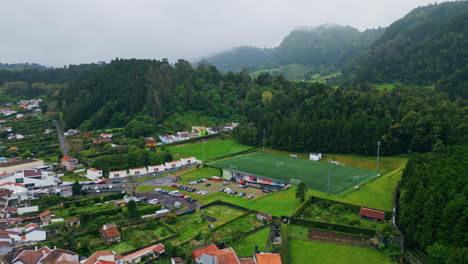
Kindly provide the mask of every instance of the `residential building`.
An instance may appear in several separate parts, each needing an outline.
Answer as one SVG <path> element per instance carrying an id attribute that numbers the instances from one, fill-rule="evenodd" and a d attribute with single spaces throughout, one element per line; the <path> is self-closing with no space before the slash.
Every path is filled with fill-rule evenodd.
<path id="1" fill-rule="evenodd" d="M 178 168 L 182 166 L 182 164 L 180 160 L 175 160 L 177 161 L 165 162 L 165 167 L 168 169 L 174 168 Z"/>
<path id="2" fill-rule="evenodd" d="M 51 129 L 47 128 L 49 129 L 45 129 L 44 134 L 48 134 L 53 133 L 53 131 L 55 130 Z"/>
<path id="3" fill-rule="evenodd" d="M 108 251 L 97 251 L 87 259 L 83 261 L 81 261 L 81 264 L 115 264 L 121 264 L 122 262 L 122 257 L 120 254 L 116 254 L 115 252 L 106 250 Z"/>
<path id="4" fill-rule="evenodd" d="M 129 171 L 130 175 L 146 175 L 147 173 L 147 169 L 143 167 L 144 168 L 140 168 L 130 169 Z"/>
<path id="5" fill-rule="evenodd" d="M 55 176 L 49 174 L 49 172 L 39 170 L 31 169 L 22 169 L 16 171 L 12 174 L 0 178 L 0 184 L 11 182 L 9 183 L 18 183 L 24 185 L 24 187 L 52 186 L 57 184 Z"/>
<path id="6" fill-rule="evenodd" d="M 98 179 L 102 179 L 103 175 L 103 172 L 104 171 L 92 168 L 91 168 L 87 170 L 86 178 L 87 177 L 89 179 L 94 181 Z"/>
<path id="7" fill-rule="evenodd" d="M 165 166 L 163 165 L 154 165 L 152 166 L 148 166 L 148 173 L 156 173 L 165 171 Z"/>
<path id="8" fill-rule="evenodd" d="M 182 132 L 177 132 L 178 137 L 179 135 L 180 140 L 188 140 L 190 137 L 190 133 L 187 131 L 180 131 Z"/>
<path id="9" fill-rule="evenodd" d="M 113 243 L 117 243 L 120 242 L 121 238 L 120 232 L 119 232 L 115 223 L 109 223 L 111 224 L 106 224 L 100 229 L 101 233 L 107 242 Z"/>
<path id="10" fill-rule="evenodd" d="M 64 222 L 66 222 L 67 227 L 75 227 L 80 225 L 80 218 L 76 217 L 68 219 Z"/>
<path id="11" fill-rule="evenodd" d="M 174 137 L 171 135 L 167 135 L 163 136 L 159 136 L 160 139 L 163 144 L 169 144 L 174 143 Z"/>
<path id="12" fill-rule="evenodd" d="M 58 249 L 51 249 L 47 247 L 41 247 L 43 248 L 32 250 L 23 250 L 12 259 L 11 264 L 45 264 L 60 263 L 75 264 L 79 264 L 79 255 L 73 252 L 68 250 Z"/>
<path id="13" fill-rule="evenodd" d="M 202 263 L 201 260 L 202 255 L 209 252 L 213 252 L 219 250 L 219 248 L 214 244 L 210 244 L 210 245 L 203 247 L 192 252 L 192 257 L 195 261 L 197 263 Z"/>
<path id="14" fill-rule="evenodd" d="M 174 257 L 172 258 L 171 259 L 171 264 L 184 264 L 184 262 L 182 258 L 178 257 Z"/>
<path id="15" fill-rule="evenodd" d="M 13 128 L 11 127 L 0 127 L 0 132 L 4 131 L 8 132 L 12 132 Z"/>
<path id="16" fill-rule="evenodd" d="M 183 166 L 188 165 L 193 163 L 197 164 L 201 164 L 203 162 L 199 160 L 194 157 L 190 157 L 188 158 L 183 158 L 180 160 L 181 166 Z"/>
<path id="17" fill-rule="evenodd" d="M 100 137 L 105 138 L 112 138 L 113 136 L 113 134 L 111 133 L 102 133 L 101 132 Z"/>
<path id="18" fill-rule="evenodd" d="M 99 137 L 95 139 L 93 139 L 93 143 L 96 144 L 104 143 L 109 142 L 113 141 L 112 140 L 111 138 L 107 137 Z"/>
<path id="19" fill-rule="evenodd" d="M 51 212 L 48 210 L 45 211 L 38 215 L 40 219 L 43 224 L 47 224 L 50 223 L 51 219 L 52 219 Z"/>
<path id="20" fill-rule="evenodd" d="M 165 248 L 164 245 L 159 243 L 159 244 L 152 245 L 130 254 L 122 256 L 123 262 L 125 264 L 141 263 L 143 257 L 150 256 L 150 259 L 159 259 L 161 255 L 165 252 Z"/>
<path id="21" fill-rule="evenodd" d="M 60 166 L 62 167 L 66 167 L 64 168 L 69 171 L 73 171 L 75 167 L 78 163 L 78 161 L 77 159 L 70 156 L 64 156 L 61 160 Z"/>
<path id="22" fill-rule="evenodd" d="M 115 179 L 126 178 L 127 176 L 127 171 L 125 170 L 120 170 L 118 171 L 110 171 L 109 174 L 109 179 Z"/>
<path id="23" fill-rule="evenodd" d="M 146 137 L 145 140 L 145 145 L 151 147 L 157 146 L 157 141 L 152 137 Z"/>

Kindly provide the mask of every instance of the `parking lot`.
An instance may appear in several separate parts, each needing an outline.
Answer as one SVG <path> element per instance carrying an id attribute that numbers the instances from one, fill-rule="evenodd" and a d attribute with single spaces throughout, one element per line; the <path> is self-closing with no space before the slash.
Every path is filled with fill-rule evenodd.
<path id="1" fill-rule="evenodd" d="M 181 203 L 181 209 L 193 209 L 198 207 L 200 205 L 196 202 L 190 202 L 185 199 L 174 196 L 160 192 L 157 192 L 154 191 L 140 195 L 138 195 L 139 198 L 143 196 L 149 200 L 154 199 L 158 199 L 159 203 L 163 205 L 168 209 L 172 210 L 174 207 L 174 203 L 177 202 Z"/>

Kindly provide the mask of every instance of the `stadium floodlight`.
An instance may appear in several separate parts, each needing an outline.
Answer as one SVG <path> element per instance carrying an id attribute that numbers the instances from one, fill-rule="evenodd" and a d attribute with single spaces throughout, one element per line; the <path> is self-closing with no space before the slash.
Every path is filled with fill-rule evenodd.
<path id="1" fill-rule="evenodd" d="M 330 195 L 330 184 L 331 180 L 330 165 L 332 160 L 330 158 L 328 161 L 328 195 Z"/>
<path id="2" fill-rule="evenodd" d="M 379 171 L 379 158 L 380 146 L 381 144 L 379 140 L 377 143 L 377 152 L 376 167 L 376 171 Z"/>
<path id="3" fill-rule="evenodd" d="M 263 146 L 262 151 L 265 152 L 265 129 L 263 129 Z"/>

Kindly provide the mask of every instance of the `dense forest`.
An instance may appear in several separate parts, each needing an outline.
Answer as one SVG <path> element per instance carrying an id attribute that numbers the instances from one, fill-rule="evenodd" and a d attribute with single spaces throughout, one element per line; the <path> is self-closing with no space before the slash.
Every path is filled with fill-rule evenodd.
<path id="1" fill-rule="evenodd" d="M 468 1 L 460 1 L 456 2 L 449 2 L 416 8 L 404 17 L 390 25 L 380 37 L 364 52 L 344 68 L 344 75 L 349 79 L 354 81 L 387 82 L 403 82 L 415 84 L 430 85 L 441 79 L 448 77 L 468 64 L 468 15 Z"/>
<path id="2" fill-rule="evenodd" d="M 434 152 L 411 158 L 405 169 L 401 183 L 400 214 L 400 226 L 405 233 L 407 242 L 411 245 L 419 247 L 427 252 L 438 263 L 445 263 L 456 264 L 465 263 L 468 259 L 468 234 L 465 230 L 468 226 L 468 179 L 467 174 L 468 162 L 466 158 L 468 154 L 468 146 L 446 147 L 440 142 L 434 148 Z"/>

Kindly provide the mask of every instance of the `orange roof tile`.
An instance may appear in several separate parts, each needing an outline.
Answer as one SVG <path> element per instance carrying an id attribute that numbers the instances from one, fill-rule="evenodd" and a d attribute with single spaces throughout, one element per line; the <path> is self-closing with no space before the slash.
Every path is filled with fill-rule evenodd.
<path id="1" fill-rule="evenodd" d="M 208 252 L 212 252 L 220 249 L 214 244 L 211 244 L 209 245 L 199 249 L 192 252 L 192 257 L 195 259 L 199 258 L 203 254 Z"/>
<path id="2" fill-rule="evenodd" d="M 259 254 L 256 254 L 254 255 L 257 262 L 257 264 L 282 264 L 280 254 L 276 253 L 263 253 Z"/>
<path id="3" fill-rule="evenodd" d="M 115 228 L 106 229 L 108 230 L 101 229 L 104 234 L 105 237 L 107 238 L 111 238 L 115 237 L 120 236 L 120 234 L 117 228 L 113 227 Z"/>

